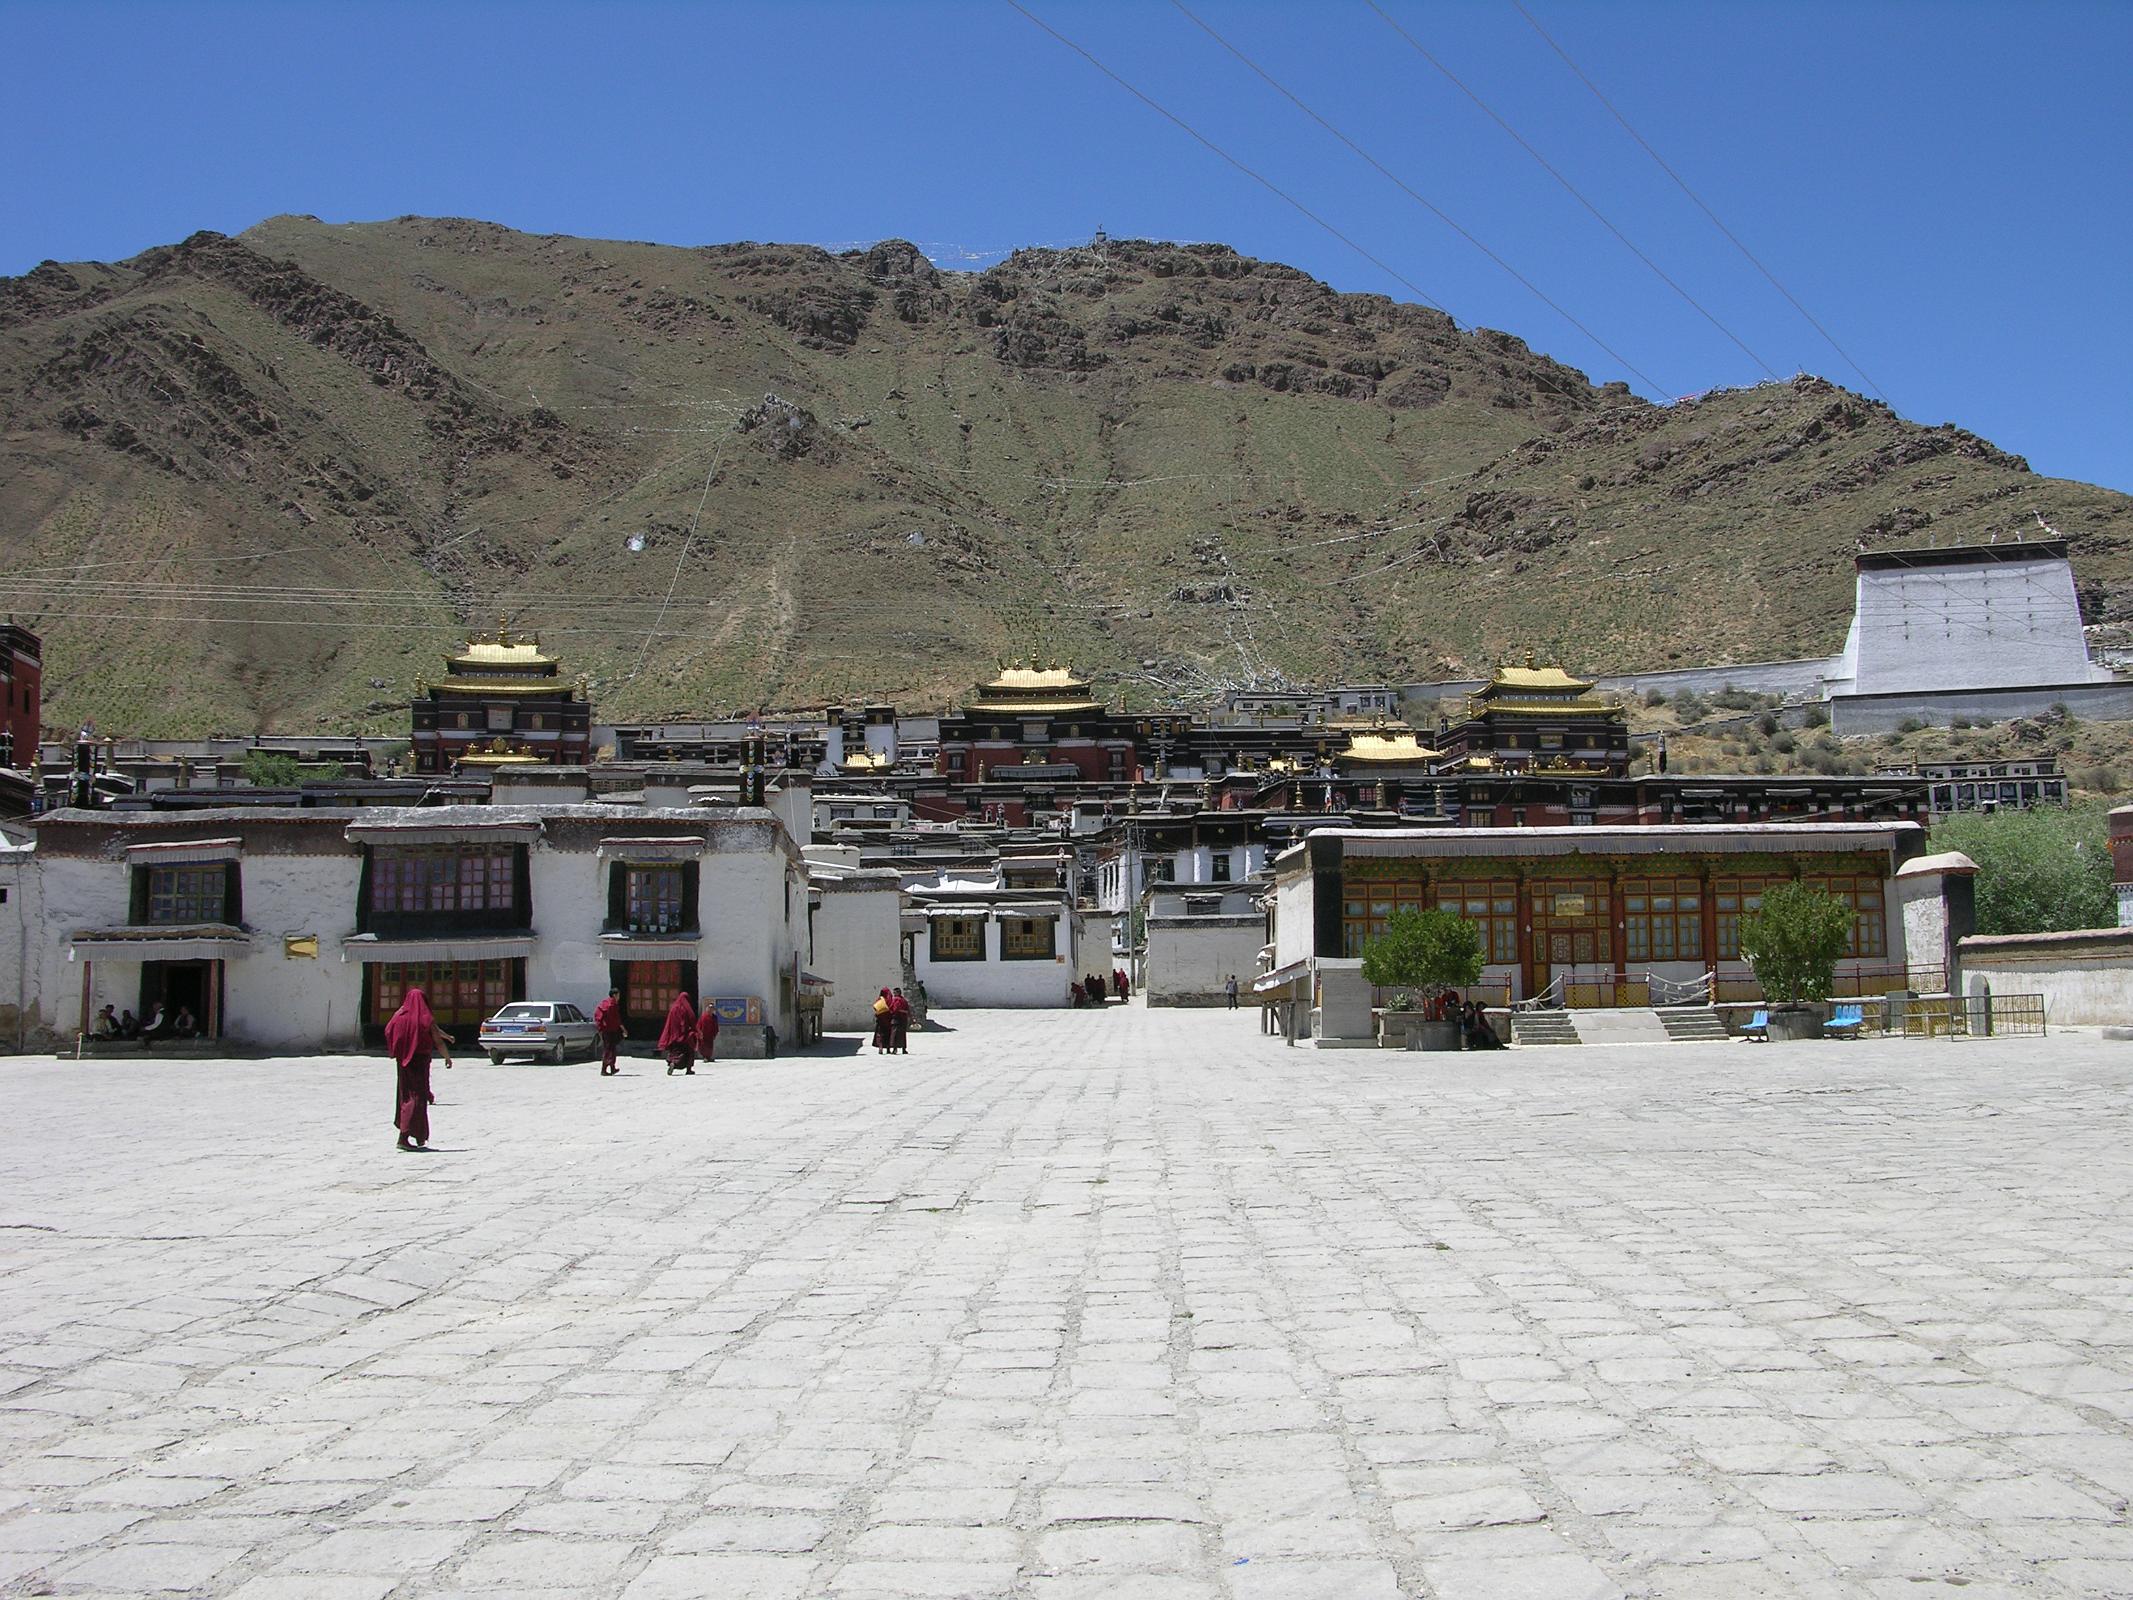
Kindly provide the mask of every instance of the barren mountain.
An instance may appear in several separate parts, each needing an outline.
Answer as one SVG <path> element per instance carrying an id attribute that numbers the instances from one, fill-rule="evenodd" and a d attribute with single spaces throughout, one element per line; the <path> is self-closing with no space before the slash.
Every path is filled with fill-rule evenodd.
<path id="1" fill-rule="evenodd" d="M 1530 351 L 1520 340 L 1212 247 L 1128 242 L 1019 254 L 981 276 L 942 273 L 902 242 L 846 253 L 752 243 L 689 248 L 532 236 L 460 219 L 339 226 L 285 216 L 232 238 L 206 233 L 118 264 L 44 265 L 0 289 L 0 606 L 45 631 L 51 720 L 148 733 L 404 726 L 404 699 L 469 624 L 534 628 L 592 683 L 603 716 L 866 697 L 944 705 L 1003 656 L 1038 649 L 1094 669 L 1137 704 L 1240 681 L 1427 677 L 1537 645 L 1596 669 L 1759 658 L 1834 649 L 1850 614 L 1850 556 L 1863 539 L 1965 540 L 2032 529 L 2040 511 L 2071 539 L 2091 621 L 2133 617 L 2133 497 L 2054 479 L 1955 426 L 1922 427 L 1817 378 L 1653 406 Z"/>

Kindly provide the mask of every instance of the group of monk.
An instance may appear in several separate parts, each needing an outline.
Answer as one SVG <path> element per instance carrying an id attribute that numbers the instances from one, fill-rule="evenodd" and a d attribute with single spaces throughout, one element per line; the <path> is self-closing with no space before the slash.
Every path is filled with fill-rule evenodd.
<path id="1" fill-rule="evenodd" d="M 434 1057 L 441 1055 L 450 1069 L 452 1037 L 438 1024 L 421 988 L 409 988 L 385 1028 L 385 1045 L 396 1064 L 395 1125 L 398 1149 L 426 1150 L 430 1134 L 429 1109 L 435 1098 L 429 1078 Z M 699 1012 L 685 991 L 674 997 L 657 1043 L 670 1075 L 679 1072 L 694 1076 L 696 1060 L 713 1061 L 720 1020 L 708 997 Z M 617 1052 L 625 1033 L 619 990 L 611 989 L 591 1017 L 601 1046 L 601 1076 L 618 1075 Z"/>
<path id="2" fill-rule="evenodd" d="M 910 1001 L 901 987 L 881 989 L 872 1007 L 874 1021 L 873 1046 L 877 1053 L 908 1053 L 908 1035 L 912 1012 Z"/>
<path id="3" fill-rule="evenodd" d="M 715 1059 L 715 1046 L 720 1024 L 715 1008 L 707 996 L 700 1013 L 692 1004 L 687 992 L 677 992 L 656 1044 L 667 1063 L 668 1076 L 678 1072 L 693 1076 L 698 1057 L 708 1063 Z"/>

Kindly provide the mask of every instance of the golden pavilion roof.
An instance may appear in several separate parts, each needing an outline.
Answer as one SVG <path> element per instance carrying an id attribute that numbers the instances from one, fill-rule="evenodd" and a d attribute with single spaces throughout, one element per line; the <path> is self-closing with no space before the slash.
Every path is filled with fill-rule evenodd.
<path id="1" fill-rule="evenodd" d="M 1468 715 L 1472 717 L 1487 713 L 1540 716 L 1559 716 L 1566 713 L 1619 718 L 1624 714 L 1613 703 L 1594 696 L 1595 682 L 1577 677 L 1556 664 L 1542 665 L 1530 654 L 1524 665 L 1498 664 L 1487 683 L 1468 697 Z"/>
<path id="2" fill-rule="evenodd" d="M 446 658 L 449 668 L 471 668 L 485 672 L 508 668 L 533 676 L 553 676 L 559 659 L 542 651 L 537 634 L 513 637 L 504 621 L 500 619 L 494 637 L 470 637 L 461 652 Z"/>
<path id="3" fill-rule="evenodd" d="M 1060 714 L 1100 712 L 1103 705 L 1093 694 L 1091 681 L 1057 662 L 1045 667 L 1033 652 L 1026 665 L 1003 665 L 994 678 L 978 686 L 978 697 L 965 707 L 971 712 L 1006 715 L 1027 714 Z"/>
<path id="4" fill-rule="evenodd" d="M 1352 734 L 1347 749 L 1339 753 L 1337 759 L 1373 763 L 1413 763 L 1431 761 L 1441 757 L 1442 752 L 1422 745 L 1413 731 L 1385 732 Z"/>
<path id="5" fill-rule="evenodd" d="M 1491 687 L 1529 691 L 1550 691 L 1580 694 L 1589 692 L 1595 687 L 1594 682 L 1577 678 L 1558 666 L 1538 666 L 1530 663 L 1526 666 L 1498 666 L 1491 678 Z"/>
<path id="6" fill-rule="evenodd" d="M 544 764 L 542 757 L 522 746 L 507 746 L 500 737 L 485 747 L 477 744 L 457 757 L 461 765 L 496 767 L 531 764 Z"/>

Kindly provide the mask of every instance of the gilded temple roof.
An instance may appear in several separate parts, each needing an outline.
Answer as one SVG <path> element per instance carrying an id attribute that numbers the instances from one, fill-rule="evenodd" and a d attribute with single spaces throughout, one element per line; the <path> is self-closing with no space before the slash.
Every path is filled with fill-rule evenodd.
<path id="1" fill-rule="evenodd" d="M 1057 662 L 1045 667 L 1034 653 L 1025 665 L 1003 665 L 994 678 L 978 686 L 978 697 L 965 708 L 974 713 L 1005 715 L 1030 714 L 1063 714 L 1101 712 L 1103 704 L 1094 697 L 1091 681 Z"/>
<path id="2" fill-rule="evenodd" d="M 1443 752 L 1421 745 L 1413 731 L 1352 734 L 1347 749 L 1339 753 L 1338 760 L 1381 763 L 1415 763 L 1438 759 Z"/>
<path id="3" fill-rule="evenodd" d="M 470 668 L 485 672 L 505 669 L 535 676 L 554 676 L 559 659 L 542 651 L 537 635 L 521 635 L 515 638 L 500 618 L 494 637 L 471 636 L 460 653 L 447 657 L 447 665 L 453 669 Z"/>
<path id="4" fill-rule="evenodd" d="M 1499 666 L 1491 677 L 1490 688 L 1531 692 L 1536 691 L 1575 694 L 1589 693 L 1594 687 L 1594 682 L 1574 677 L 1559 666 L 1538 666 L 1530 662 L 1525 666 Z"/>

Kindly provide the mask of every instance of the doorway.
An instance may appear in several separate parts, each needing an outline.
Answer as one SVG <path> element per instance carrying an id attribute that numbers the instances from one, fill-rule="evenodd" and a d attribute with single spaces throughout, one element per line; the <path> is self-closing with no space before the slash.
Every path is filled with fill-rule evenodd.
<path id="1" fill-rule="evenodd" d="M 165 1029 L 172 1029 L 181 1013 L 190 1014 L 193 1037 L 211 1039 L 219 1036 L 219 963 L 207 960 L 186 961 L 152 961 L 142 962 L 139 1016 L 145 1024 L 159 1003 L 165 1010 Z"/>

